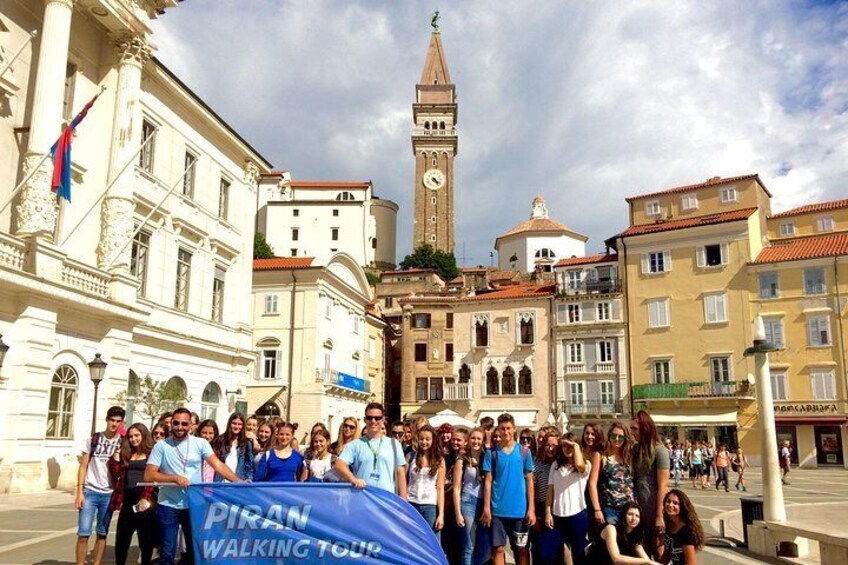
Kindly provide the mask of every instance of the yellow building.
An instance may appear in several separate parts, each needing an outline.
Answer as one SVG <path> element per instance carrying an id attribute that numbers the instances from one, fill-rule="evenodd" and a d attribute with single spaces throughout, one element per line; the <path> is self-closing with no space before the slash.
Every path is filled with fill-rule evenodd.
<path id="1" fill-rule="evenodd" d="M 628 198 L 630 209 L 630 227 L 607 242 L 618 250 L 619 272 L 624 274 L 624 294 L 627 305 L 629 368 L 635 410 L 647 407 L 665 437 L 709 440 L 734 446 L 741 443 L 751 455 L 752 463 L 758 462 L 753 362 L 742 354 L 751 341 L 751 300 L 747 278 L 747 264 L 759 254 L 765 243 L 771 196 L 756 174 L 731 178 L 715 177 L 701 184 L 688 185 Z"/>
<path id="2" fill-rule="evenodd" d="M 846 297 L 848 293 L 848 199 L 805 206 L 770 216 L 768 220 L 769 247 L 763 249 L 749 267 L 749 288 L 752 298 L 752 315 L 762 314 L 768 339 L 779 346 L 780 350 L 770 356 L 778 439 L 789 439 L 795 449 L 796 462 L 805 468 L 823 465 L 847 465 L 846 408 Z"/>

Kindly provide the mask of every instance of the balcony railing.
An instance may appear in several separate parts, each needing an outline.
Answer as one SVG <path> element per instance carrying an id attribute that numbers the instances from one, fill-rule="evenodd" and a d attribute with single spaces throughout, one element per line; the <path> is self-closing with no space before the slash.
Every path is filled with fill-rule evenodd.
<path id="1" fill-rule="evenodd" d="M 595 367 L 595 371 L 599 373 L 615 373 L 615 366 L 614 362 L 598 362 Z"/>
<path id="2" fill-rule="evenodd" d="M 316 382 L 338 386 L 353 391 L 367 393 L 371 393 L 371 384 L 369 380 L 356 377 L 331 369 L 319 369 L 316 369 Z"/>
<path id="3" fill-rule="evenodd" d="M 450 401 L 467 401 L 473 399 L 473 392 L 472 383 L 468 382 L 469 383 L 459 383 L 445 384 L 443 388 L 443 400 Z"/>
<path id="4" fill-rule="evenodd" d="M 586 400 L 581 403 L 572 402 L 571 400 L 562 400 L 558 402 L 560 410 L 565 412 L 569 415 L 613 416 L 619 414 L 623 414 L 623 404 L 621 400 L 608 402 L 597 400 Z"/>
<path id="5" fill-rule="evenodd" d="M 586 367 L 585 363 L 567 363 L 565 366 L 565 374 L 577 374 L 586 372 Z"/>
<path id="6" fill-rule="evenodd" d="M 597 294 L 608 294 L 621 292 L 621 287 L 620 280 L 616 279 L 596 281 L 591 280 L 576 282 L 566 281 L 564 286 L 561 290 L 566 295 Z"/>
<path id="7" fill-rule="evenodd" d="M 417 136 L 454 137 L 456 136 L 456 129 L 447 129 L 443 130 L 439 129 L 433 129 L 415 128 L 413 134 Z"/>
<path id="8" fill-rule="evenodd" d="M 705 382 L 683 383 L 651 384 L 636 385 L 632 387 L 633 400 L 676 399 L 692 399 L 720 397 L 732 397 L 745 398 L 754 396 L 754 387 L 747 381 L 721 381 L 717 382 Z"/>

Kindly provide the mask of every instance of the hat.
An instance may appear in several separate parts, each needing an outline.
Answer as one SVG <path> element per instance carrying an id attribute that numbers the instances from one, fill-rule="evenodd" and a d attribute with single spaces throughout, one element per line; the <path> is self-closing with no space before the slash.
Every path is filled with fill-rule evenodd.
<path id="1" fill-rule="evenodd" d="M 436 429 L 440 433 L 448 433 L 453 431 L 453 427 L 448 423 L 444 423 Z"/>

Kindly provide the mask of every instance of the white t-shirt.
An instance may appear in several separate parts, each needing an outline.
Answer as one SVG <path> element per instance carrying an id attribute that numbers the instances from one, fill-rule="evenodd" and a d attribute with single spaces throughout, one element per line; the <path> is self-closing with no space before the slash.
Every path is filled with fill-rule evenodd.
<path id="1" fill-rule="evenodd" d="M 308 460 L 309 477 L 317 480 L 323 480 L 332 467 L 332 456 L 330 453 L 326 453 L 323 459 L 312 459 Z"/>
<path id="2" fill-rule="evenodd" d="M 586 509 L 585 492 L 592 465 L 586 461 L 586 469 L 582 474 L 569 467 L 560 468 L 555 461 L 551 467 L 548 479 L 548 490 L 553 492 L 552 514 L 559 517 L 567 517 L 575 515 Z"/>
<path id="3" fill-rule="evenodd" d="M 228 468 L 234 472 L 238 471 L 237 470 L 238 464 L 238 443 L 233 443 L 225 459 L 225 463 Z"/>
<path id="4" fill-rule="evenodd" d="M 430 467 L 419 468 L 416 461 L 413 460 L 409 471 L 408 502 L 424 505 L 437 505 L 437 491 L 436 484 L 438 473 L 430 477 Z"/>
<path id="5" fill-rule="evenodd" d="M 114 490 L 108 468 L 108 461 L 120 447 L 122 438 L 118 433 L 111 440 L 106 438 L 102 432 L 98 432 L 98 438 L 95 453 L 91 453 L 91 435 L 87 438 L 82 450 L 83 454 L 90 454 L 90 460 L 87 469 L 84 481 L 84 487 L 100 493 L 110 493 Z"/>

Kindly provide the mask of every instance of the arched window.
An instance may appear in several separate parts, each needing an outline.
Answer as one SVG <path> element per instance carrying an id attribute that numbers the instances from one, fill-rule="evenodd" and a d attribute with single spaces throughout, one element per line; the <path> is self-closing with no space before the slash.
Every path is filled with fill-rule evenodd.
<path id="1" fill-rule="evenodd" d="M 73 439 L 73 420 L 78 383 L 79 379 L 76 370 L 69 365 L 62 365 L 56 369 L 53 375 L 50 392 L 48 409 L 46 439 Z"/>
<path id="2" fill-rule="evenodd" d="M 507 367 L 503 372 L 502 379 L 502 395 L 516 395 L 516 388 L 515 371 L 511 367 Z"/>
<path id="3" fill-rule="evenodd" d="M 538 250 L 537 250 L 535 254 L 535 258 L 540 259 L 553 259 L 557 257 L 554 251 L 548 248 L 543 248 Z"/>
<path id="4" fill-rule="evenodd" d="M 463 364 L 459 371 L 459 383 L 461 384 L 465 383 L 469 383 L 471 379 L 471 369 L 467 364 Z"/>
<path id="5" fill-rule="evenodd" d="M 351 201 L 355 200 L 355 199 L 354 195 L 350 192 L 346 191 L 339 193 L 336 198 L 337 201 Z"/>
<path id="6" fill-rule="evenodd" d="M 500 394 L 499 387 L 498 376 L 498 372 L 494 367 L 490 367 L 486 373 L 486 395 L 496 395 Z"/>
<path id="7" fill-rule="evenodd" d="M 519 315 L 519 343 L 522 345 L 530 345 L 534 344 L 534 322 L 532 313 L 523 313 Z"/>
<path id="8" fill-rule="evenodd" d="M 446 126 L 444 121 L 441 121 L 439 125 L 439 129 L 444 130 L 446 129 Z"/>
<path id="9" fill-rule="evenodd" d="M 430 128 L 430 122 L 428 121 L 426 121 L 424 125 L 424 129 L 427 130 L 431 129 Z"/>
<path id="10" fill-rule="evenodd" d="M 487 347 L 489 334 L 488 327 L 488 318 L 480 315 L 475 321 L 475 345 L 478 347 Z"/>
<path id="11" fill-rule="evenodd" d="M 126 398 L 126 404 L 125 408 L 126 412 L 126 420 L 125 425 L 129 426 L 134 423 L 142 420 L 136 412 L 136 403 L 141 391 L 141 380 L 133 370 L 129 370 Z"/>
<path id="12" fill-rule="evenodd" d="M 165 393 L 170 400 L 167 410 L 173 410 L 183 405 L 189 401 L 187 386 L 184 380 L 180 376 L 175 376 L 168 380 L 164 387 Z"/>
<path id="13" fill-rule="evenodd" d="M 210 419 L 215 420 L 217 419 L 217 411 L 221 398 L 221 389 L 216 383 L 210 382 L 205 388 L 202 395 L 200 420 Z"/>
<path id="14" fill-rule="evenodd" d="M 264 338 L 257 343 L 257 346 L 260 350 L 260 373 L 259 378 L 264 379 L 274 379 L 278 377 L 278 373 L 281 353 L 279 349 L 281 342 L 275 338 Z"/>
<path id="15" fill-rule="evenodd" d="M 519 372 L 519 377 L 518 384 L 519 394 L 526 395 L 532 395 L 532 372 L 530 368 L 525 365 Z"/>

